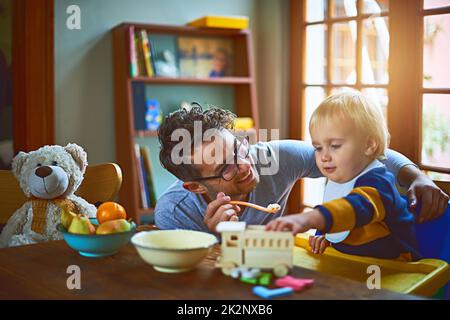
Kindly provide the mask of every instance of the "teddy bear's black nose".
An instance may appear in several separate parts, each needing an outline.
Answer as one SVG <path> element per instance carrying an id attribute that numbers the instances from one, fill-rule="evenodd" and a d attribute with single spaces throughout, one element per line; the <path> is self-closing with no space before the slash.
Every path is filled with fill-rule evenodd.
<path id="1" fill-rule="evenodd" d="M 48 166 L 40 166 L 35 172 L 36 175 L 42 178 L 44 178 L 48 176 L 52 173 L 52 169 Z"/>

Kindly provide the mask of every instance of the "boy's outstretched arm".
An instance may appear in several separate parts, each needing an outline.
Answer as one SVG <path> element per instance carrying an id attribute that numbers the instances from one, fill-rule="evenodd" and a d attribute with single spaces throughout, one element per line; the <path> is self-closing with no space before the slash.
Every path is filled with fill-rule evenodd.
<path id="1" fill-rule="evenodd" d="M 324 217 L 319 210 L 315 209 L 303 213 L 284 216 L 276 219 L 267 224 L 266 230 L 271 231 L 292 231 L 293 234 L 302 233 L 307 231 L 311 229 L 316 229 L 323 230 L 326 225 L 326 221 Z"/>
<path id="2" fill-rule="evenodd" d="M 383 221 L 386 214 L 386 209 L 380 194 L 378 190 L 372 187 L 365 186 L 354 188 L 350 194 L 344 197 L 326 202 L 321 205 L 316 206 L 315 210 L 318 210 L 324 218 L 325 222 L 325 226 L 319 230 L 325 233 L 335 233 L 353 229 L 356 227 L 361 227 L 371 223 Z"/>
<path id="3" fill-rule="evenodd" d="M 302 233 L 307 231 L 311 229 L 315 229 L 324 230 L 326 221 L 323 216 L 319 210 L 314 209 L 303 213 L 284 216 L 276 219 L 270 222 L 266 227 L 266 231 L 291 231 L 294 235 L 298 233 Z M 322 254 L 324 251 L 330 244 L 325 238 L 324 236 L 309 236 L 309 242 L 310 246 L 313 253 Z"/>

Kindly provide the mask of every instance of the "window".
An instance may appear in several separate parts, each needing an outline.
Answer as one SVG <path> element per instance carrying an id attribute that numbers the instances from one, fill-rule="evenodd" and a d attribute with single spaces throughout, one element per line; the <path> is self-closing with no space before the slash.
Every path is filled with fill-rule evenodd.
<path id="1" fill-rule="evenodd" d="M 450 15 L 450 0 L 410 0 L 407 5 L 398 0 L 391 0 L 390 5 L 392 20 L 397 22 L 391 26 L 391 40 L 396 44 L 391 47 L 390 66 L 390 77 L 389 102 L 392 107 L 388 109 L 388 124 L 391 135 L 391 147 L 403 153 L 416 163 L 434 179 L 445 180 L 450 180 L 450 130 L 448 125 L 450 120 L 450 75 L 450 64 L 443 51 L 449 49 Z"/>
<path id="2" fill-rule="evenodd" d="M 293 0 L 292 5 L 301 7 L 299 11 L 304 13 L 300 19 L 298 37 L 304 34 L 303 51 L 296 53 L 304 57 L 304 62 L 300 69 L 300 78 L 298 90 L 301 97 L 299 106 L 302 120 L 300 125 L 293 130 L 300 131 L 292 137 L 311 142 L 308 126 L 311 115 L 315 109 L 326 96 L 351 88 L 359 90 L 367 94 L 382 107 L 386 114 L 388 86 L 389 28 L 389 1 L 359 0 L 311 0 L 297 1 Z M 304 186 L 303 203 L 311 206 L 322 202 L 322 197 L 325 179 L 304 179 Z"/>
<path id="3" fill-rule="evenodd" d="M 230 235 L 229 239 L 226 243 L 227 247 L 237 247 L 238 245 L 238 240 L 239 240 L 237 235 Z"/>
<path id="4" fill-rule="evenodd" d="M 290 138 L 310 141 L 308 125 L 311 114 L 323 99 L 331 94 L 351 87 L 371 96 L 383 109 L 391 135 L 390 147 L 404 154 L 436 179 L 450 179 L 450 91 L 450 62 L 446 56 L 450 48 L 450 0 L 291 0 L 291 62 L 290 91 L 291 109 Z M 299 203 L 314 205 L 322 201 L 324 179 L 304 179 L 301 185 L 295 187 L 289 201 L 290 210 L 297 210 Z"/>
<path id="5" fill-rule="evenodd" d="M 421 51 L 423 64 L 421 72 L 422 80 L 420 87 L 419 108 L 421 124 L 420 164 L 424 169 L 440 172 L 449 172 L 450 160 L 450 61 L 447 56 L 450 49 L 450 0 L 424 0 L 420 18 L 422 26 L 421 42 L 422 46 Z M 437 174 L 432 175 L 439 178 Z"/>

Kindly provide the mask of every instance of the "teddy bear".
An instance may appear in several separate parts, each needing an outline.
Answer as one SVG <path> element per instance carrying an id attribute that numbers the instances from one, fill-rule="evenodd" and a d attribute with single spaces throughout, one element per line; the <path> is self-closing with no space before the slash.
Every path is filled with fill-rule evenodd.
<path id="1" fill-rule="evenodd" d="M 96 214 L 96 207 L 74 194 L 83 180 L 87 164 L 87 155 L 83 148 L 73 143 L 69 143 L 64 147 L 57 145 L 44 146 L 37 150 L 28 153 L 20 152 L 12 159 L 12 172 L 19 182 L 21 189 L 29 200 L 12 215 L 5 226 L 0 236 L 0 248 L 24 245 L 53 240 L 59 240 L 63 238 L 61 233 L 56 228 L 61 220 L 62 210 L 68 210 L 78 214 L 82 213 L 94 218 Z"/>

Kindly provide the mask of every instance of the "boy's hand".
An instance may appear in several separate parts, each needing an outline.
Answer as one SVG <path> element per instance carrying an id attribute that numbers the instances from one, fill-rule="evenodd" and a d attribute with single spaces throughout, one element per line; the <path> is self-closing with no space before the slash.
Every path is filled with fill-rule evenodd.
<path id="1" fill-rule="evenodd" d="M 310 229 L 307 219 L 301 214 L 294 214 L 296 215 L 291 215 L 284 217 L 278 218 L 270 222 L 266 227 L 266 231 L 292 231 L 293 234 L 305 232 Z"/>
<path id="2" fill-rule="evenodd" d="M 320 211 L 316 210 L 306 212 L 299 214 L 289 215 L 284 217 L 278 218 L 270 222 L 266 227 L 266 231 L 292 231 L 293 234 L 302 233 L 314 228 L 321 230 L 325 227 L 325 220 Z"/>
<path id="3" fill-rule="evenodd" d="M 204 217 L 204 221 L 207 226 L 209 230 L 216 233 L 216 227 L 219 222 L 224 221 L 239 221 L 238 214 L 240 211 L 240 207 L 229 203 L 231 199 L 230 197 L 225 195 L 222 191 L 217 194 L 216 200 L 211 201 L 208 205 Z"/>
<path id="4" fill-rule="evenodd" d="M 324 238 L 326 237 L 322 235 L 320 236 L 310 236 L 309 238 L 309 242 L 311 249 L 312 252 L 317 254 L 321 254 L 325 251 L 326 247 L 330 246 L 330 243 Z"/>

